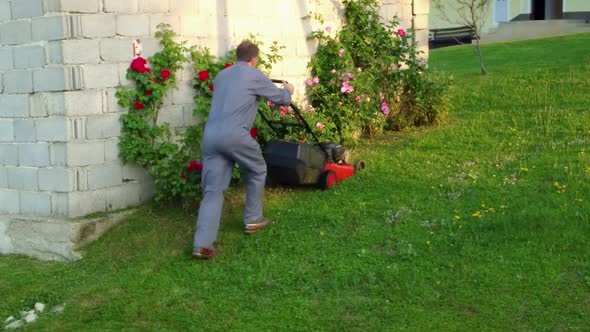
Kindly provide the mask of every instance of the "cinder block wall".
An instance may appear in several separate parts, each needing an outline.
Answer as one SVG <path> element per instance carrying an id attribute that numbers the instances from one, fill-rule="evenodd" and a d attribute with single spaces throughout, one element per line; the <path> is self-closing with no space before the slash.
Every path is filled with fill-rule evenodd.
<path id="1" fill-rule="evenodd" d="M 342 10 L 336 2 L 312 0 L 0 0 L 0 215 L 72 218 L 94 212 L 118 209 L 139 204 L 151 197 L 152 183 L 145 171 L 132 165 L 123 165 L 118 155 L 120 128 L 119 118 L 123 110 L 118 107 L 114 94 L 117 86 L 128 84 L 125 75 L 132 57 L 132 40 L 140 39 L 144 58 L 159 50 L 158 42 L 153 36 L 159 23 L 169 23 L 190 44 L 208 46 L 214 54 L 222 55 L 253 32 L 268 46 L 275 40 L 287 47 L 282 53 L 285 59 L 274 67 L 272 76 L 296 82 L 297 98 L 303 98 L 306 66 L 315 49 L 314 43 L 305 40 L 311 31 L 328 25 L 338 29 Z M 389 17 L 397 14 L 406 29 L 415 24 L 421 49 L 427 51 L 429 0 L 383 0 L 382 16 Z M 178 127 L 194 123 L 191 82 L 194 70 L 188 66 L 181 72 L 178 88 L 166 98 L 161 120 Z M 310 20 L 302 20 L 310 11 L 322 13 L 325 23 L 320 27 Z"/>

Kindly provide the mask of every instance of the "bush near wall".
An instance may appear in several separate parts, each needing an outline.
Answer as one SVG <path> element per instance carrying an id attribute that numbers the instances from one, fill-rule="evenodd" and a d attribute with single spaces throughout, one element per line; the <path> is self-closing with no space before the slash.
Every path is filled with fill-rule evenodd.
<path id="1" fill-rule="evenodd" d="M 399 21 L 394 20 L 383 24 L 378 15 L 378 0 L 345 0 L 345 22 L 341 30 L 337 31 L 328 26 L 319 31 L 314 31 L 310 37 L 318 42 L 319 46 L 309 65 L 311 76 L 305 81 L 310 104 L 301 111 L 322 141 L 336 141 L 353 147 L 361 137 L 369 137 L 388 129 L 397 130 L 407 127 L 438 123 L 448 111 L 448 80 L 427 70 L 426 65 L 418 56 L 415 45 L 411 44 L 412 32 L 398 28 Z M 119 104 L 129 110 L 122 118 L 121 156 L 125 162 L 134 162 L 148 169 L 155 181 L 156 201 L 179 201 L 192 206 L 200 194 L 200 142 L 203 126 L 210 108 L 214 78 L 219 72 L 235 63 L 235 49 L 222 57 L 214 57 L 207 48 L 187 47 L 184 42 L 175 42 L 176 33 L 163 24 L 155 36 L 160 39 L 163 49 L 148 59 L 136 58 L 128 70 L 127 77 L 134 82 L 134 86 L 120 88 L 117 94 Z M 191 61 L 195 70 L 193 85 L 196 90 L 194 115 L 201 120 L 199 125 L 183 128 L 171 128 L 167 123 L 159 124 L 157 120 L 166 93 L 176 86 L 176 73 L 186 61 Z M 262 143 L 274 138 L 294 140 L 303 142 L 312 140 L 309 134 L 299 127 L 287 127 L 278 134 L 259 118 L 255 122 L 257 139 Z M 295 122 L 292 108 L 286 106 L 279 107 L 261 99 L 258 109 L 272 121 Z M 273 65 L 282 59 L 280 52 L 283 47 L 274 42 L 270 47 L 270 52 L 260 56 L 260 69 L 268 74 Z M 241 178 L 237 168 L 234 173 L 234 182 Z M 252 35 L 251 40 L 262 46 Z"/>

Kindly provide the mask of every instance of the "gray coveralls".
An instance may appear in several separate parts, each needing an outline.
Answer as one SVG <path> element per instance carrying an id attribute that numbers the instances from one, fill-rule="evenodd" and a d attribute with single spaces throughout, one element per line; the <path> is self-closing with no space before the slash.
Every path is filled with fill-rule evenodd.
<path id="1" fill-rule="evenodd" d="M 194 249 L 202 248 L 213 248 L 213 243 L 217 237 L 220 222 L 225 191 L 228 187 L 231 179 L 233 166 L 236 161 L 246 172 L 246 204 L 244 214 L 244 224 L 254 223 L 263 217 L 262 210 L 262 201 L 267 171 L 260 147 L 250 134 L 258 109 L 257 97 L 262 96 L 279 105 L 288 105 L 291 101 L 291 95 L 287 90 L 278 88 L 259 70 L 248 66 L 245 62 L 237 62 L 235 65 L 221 71 L 214 80 L 214 89 L 211 109 L 205 126 L 202 145 L 202 161 L 203 165 L 202 178 L 203 199 L 200 206 L 197 221 L 197 228 L 194 239 Z"/>

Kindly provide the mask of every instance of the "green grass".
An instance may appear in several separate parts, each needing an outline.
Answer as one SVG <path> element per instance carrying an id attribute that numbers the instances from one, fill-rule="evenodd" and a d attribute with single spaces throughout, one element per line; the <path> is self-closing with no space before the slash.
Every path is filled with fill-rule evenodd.
<path id="1" fill-rule="evenodd" d="M 26 330 L 60 331 L 91 330 L 416 330 L 468 331 L 491 330 L 587 330 L 590 322 L 590 70 L 590 34 L 564 38 L 484 46 L 490 76 L 476 76 L 478 68 L 472 47 L 451 48 L 431 52 L 431 66 L 455 75 L 454 109 L 447 124 L 434 128 L 419 129 L 386 135 L 366 143 L 354 153 L 367 161 L 367 170 L 330 191 L 275 191 L 267 193 L 266 213 L 277 222 L 266 232 L 249 237 L 241 234 L 241 192 L 232 193 L 220 235 L 221 255 L 215 261 L 200 263 L 189 259 L 195 217 L 180 210 L 146 206 L 86 250 L 85 259 L 71 264 L 45 263 L 21 257 L 0 257 L 0 320 L 39 300 L 51 304 L 67 303 L 64 315 L 44 316 Z"/>

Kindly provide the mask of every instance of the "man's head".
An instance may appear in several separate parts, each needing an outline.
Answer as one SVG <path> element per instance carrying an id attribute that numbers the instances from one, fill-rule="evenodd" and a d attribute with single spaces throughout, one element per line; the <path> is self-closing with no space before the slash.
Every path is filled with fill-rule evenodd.
<path id="1" fill-rule="evenodd" d="M 259 50 L 258 46 L 248 40 L 246 40 L 241 42 L 238 46 L 236 51 L 237 55 L 237 60 L 245 62 L 252 67 L 256 67 L 258 63 Z"/>

